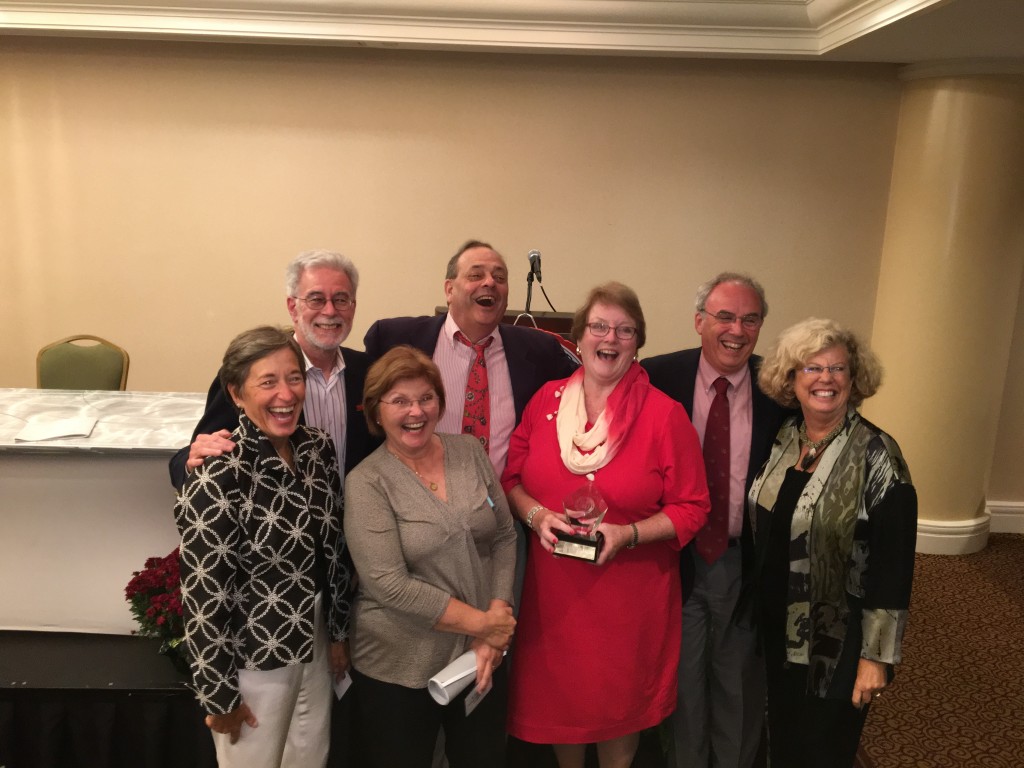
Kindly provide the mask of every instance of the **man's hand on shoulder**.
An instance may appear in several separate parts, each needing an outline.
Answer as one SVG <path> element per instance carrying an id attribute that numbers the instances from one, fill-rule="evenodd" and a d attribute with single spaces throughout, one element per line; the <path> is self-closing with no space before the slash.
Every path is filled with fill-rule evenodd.
<path id="1" fill-rule="evenodd" d="M 234 450 L 235 444 L 230 438 L 232 433 L 225 429 L 212 434 L 201 434 L 197 435 L 190 447 L 189 454 L 186 464 L 186 469 L 190 472 L 202 464 L 205 458 L 219 456 Z"/>

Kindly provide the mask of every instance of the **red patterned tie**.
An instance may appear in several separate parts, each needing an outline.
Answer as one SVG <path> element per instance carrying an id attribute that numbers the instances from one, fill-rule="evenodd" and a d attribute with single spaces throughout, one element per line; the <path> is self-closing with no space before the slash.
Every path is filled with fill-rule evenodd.
<path id="1" fill-rule="evenodd" d="M 726 550 L 728 544 L 729 522 L 730 460 L 730 421 L 727 391 L 729 383 L 726 378 L 720 377 L 713 383 L 716 393 L 709 410 L 704 437 L 703 449 L 711 506 L 711 510 L 705 525 L 696 535 L 696 547 L 699 554 L 709 564 L 716 562 Z"/>
<path id="2" fill-rule="evenodd" d="M 460 331 L 455 331 L 455 339 L 472 348 L 475 353 L 475 358 L 470 369 L 466 388 L 462 430 L 466 434 L 472 435 L 478 439 L 486 452 L 489 451 L 489 404 L 488 377 L 484 352 L 494 339 L 491 335 L 478 344 L 474 344 Z"/>

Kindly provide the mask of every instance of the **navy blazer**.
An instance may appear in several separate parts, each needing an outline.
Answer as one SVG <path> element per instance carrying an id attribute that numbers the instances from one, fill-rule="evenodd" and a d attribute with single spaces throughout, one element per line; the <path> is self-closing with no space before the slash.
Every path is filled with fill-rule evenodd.
<path id="1" fill-rule="evenodd" d="M 344 380 L 346 403 L 346 453 L 345 470 L 346 474 L 382 442 L 370 434 L 362 411 L 363 391 L 367 371 L 371 361 L 365 352 L 341 347 L 345 363 Z M 221 429 L 232 431 L 237 428 L 239 422 L 237 410 L 220 383 L 219 372 L 209 390 L 205 410 L 192 435 L 192 441 L 198 434 L 211 434 Z M 185 479 L 190 443 L 175 454 L 168 463 L 172 485 L 180 491 Z M 303 412 L 298 423 L 305 424 L 305 416 Z"/>
<path id="2" fill-rule="evenodd" d="M 548 381 L 565 378 L 571 375 L 577 366 L 555 338 L 534 329 L 503 324 L 498 327 L 507 361 L 513 394 L 516 424 L 520 421 L 527 403 L 540 387 Z M 373 362 L 394 346 L 407 343 L 432 357 L 443 326 L 447 318 L 446 314 L 437 316 L 403 317 L 379 320 L 372 325 L 364 337 L 365 350 Z"/>
<path id="3" fill-rule="evenodd" d="M 757 384 L 757 372 L 762 358 L 753 354 L 748 362 L 752 383 L 752 432 L 750 452 L 744 491 L 748 491 L 756 475 L 768 457 L 779 429 L 785 419 L 792 411 L 785 409 L 762 392 Z M 640 363 L 647 370 L 653 385 L 683 405 L 688 415 L 692 418 L 695 384 L 701 353 L 700 347 L 647 358 Z M 681 575 L 683 583 L 684 601 L 691 591 L 694 577 L 693 546 L 686 546 L 681 559 Z M 743 515 L 742 556 L 744 574 L 752 573 L 754 548 L 747 515 Z"/>

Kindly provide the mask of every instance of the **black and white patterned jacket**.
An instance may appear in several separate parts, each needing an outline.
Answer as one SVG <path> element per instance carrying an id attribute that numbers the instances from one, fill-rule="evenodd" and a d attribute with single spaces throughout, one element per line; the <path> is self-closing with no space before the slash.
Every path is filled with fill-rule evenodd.
<path id="1" fill-rule="evenodd" d="M 237 446 L 231 453 L 208 460 L 187 479 L 175 505 L 175 518 L 181 537 L 181 573 L 183 616 L 195 690 L 204 710 L 215 715 L 230 712 L 240 705 L 237 669 L 268 670 L 311 661 L 313 649 L 316 543 L 320 542 L 327 571 L 327 589 L 322 600 L 331 641 L 346 640 L 353 593 L 353 572 L 342 532 L 342 500 L 333 445 L 324 431 L 300 425 L 291 437 L 296 471 L 294 475 L 263 433 L 243 414 L 232 438 Z"/>

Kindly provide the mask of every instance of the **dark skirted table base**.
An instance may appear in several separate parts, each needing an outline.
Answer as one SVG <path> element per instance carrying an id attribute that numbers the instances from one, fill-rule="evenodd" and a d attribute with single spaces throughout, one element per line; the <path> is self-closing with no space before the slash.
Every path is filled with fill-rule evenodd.
<path id="1" fill-rule="evenodd" d="M 204 715 L 172 662 L 158 653 L 160 641 L 132 636 L 55 632 L 0 631 L 0 764 L 6 768 L 168 768 L 216 768 L 216 759 L 210 734 L 203 721 Z"/>

